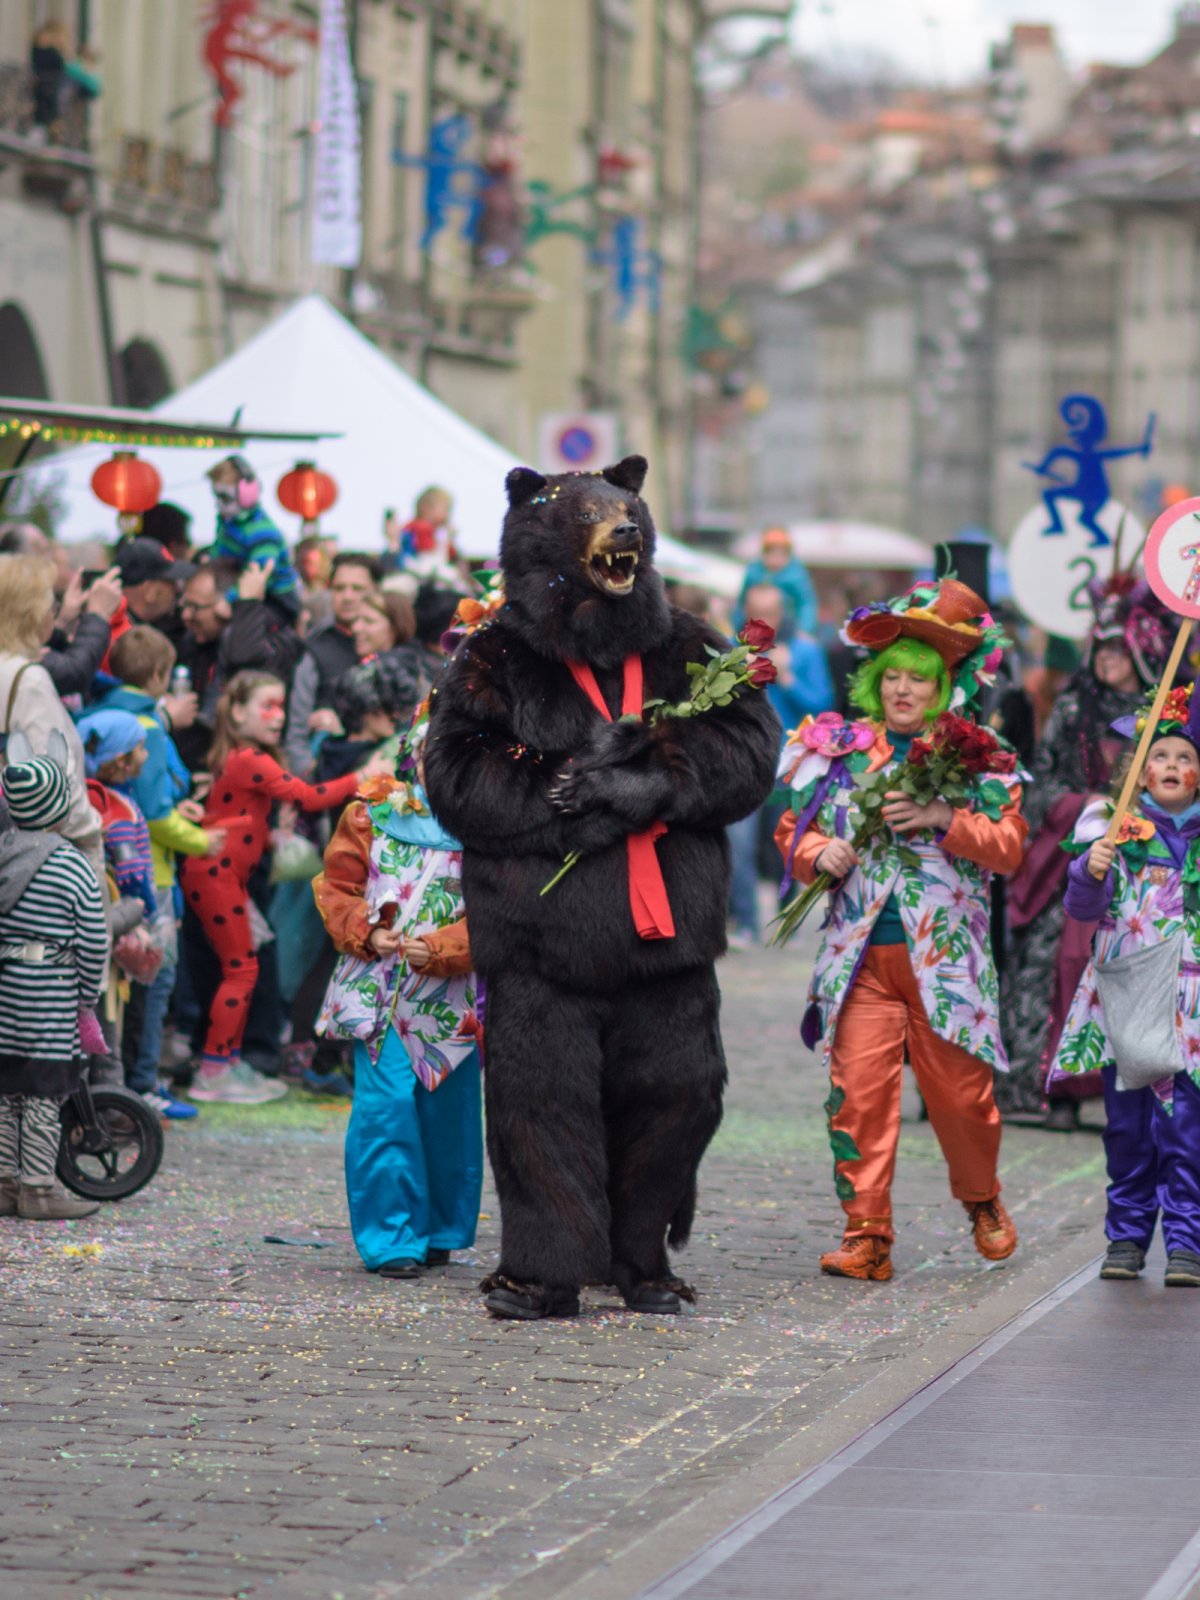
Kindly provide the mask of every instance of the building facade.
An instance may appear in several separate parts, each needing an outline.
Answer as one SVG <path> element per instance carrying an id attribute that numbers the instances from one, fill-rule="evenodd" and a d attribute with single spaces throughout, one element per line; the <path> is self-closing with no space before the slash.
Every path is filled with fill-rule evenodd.
<path id="1" fill-rule="evenodd" d="M 356 267 L 315 264 L 312 252 L 321 0 L 9 0 L 0 10 L 0 320 L 11 387 L 60 399 L 149 406 L 190 381 L 254 334 L 297 296 L 316 289 L 458 412 L 526 458 L 536 459 L 542 418 L 578 408 L 613 414 L 621 448 L 647 453 L 664 522 L 681 519 L 688 499 L 691 396 L 682 351 L 696 259 L 696 52 L 710 24 L 738 10 L 786 15 L 789 3 L 738 6 L 707 0 L 344 0 L 361 123 L 362 251 Z"/>
<path id="2" fill-rule="evenodd" d="M 1108 474 L 1113 492 L 1147 521 L 1156 514 L 1166 485 L 1195 488 L 1200 445 L 1200 159 L 1195 152 L 1195 111 L 1200 85 L 1200 5 L 1181 8 L 1173 41 L 1141 68 L 1097 68 L 1068 106 L 1049 28 L 1022 25 L 993 65 L 1021 78 L 1012 118 L 993 121 L 988 139 L 977 137 L 997 85 L 980 83 L 980 117 L 969 138 L 929 137 L 904 177 L 880 191 L 870 182 L 870 162 L 851 158 L 890 117 L 843 126 L 842 182 L 833 195 L 811 184 L 785 200 L 817 236 L 804 246 L 736 239 L 750 267 L 732 289 L 753 330 L 753 351 L 740 378 L 744 394 L 761 387 L 766 402 L 751 412 L 723 398 L 723 426 L 705 444 L 701 520 L 741 530 L 823 516 L 885 522 L 935 542 L 976 526 L 1006 540 L 1043 487 L 1027 466 L 1064 437 L 1057 406 L 1071 393 L 1093 394 L 1106 408 L 1111 444 L 1138 444 L 1155 414 L 1154 453 L 1115 459 Z M 928 127 L 972 126 L 961 104 Z"/>

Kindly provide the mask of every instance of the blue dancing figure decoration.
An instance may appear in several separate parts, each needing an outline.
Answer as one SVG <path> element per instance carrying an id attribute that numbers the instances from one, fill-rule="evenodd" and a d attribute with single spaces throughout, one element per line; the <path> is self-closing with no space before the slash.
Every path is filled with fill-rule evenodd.
<path id="1" fill-rule="evenodd" d="M 439 232 L 449 225 L 452 211 L 465 212 L 461 233 L 464 239 L 475 242 L 483 210 L 483 191 L 491 180 L 488 171 L 478 162 L 459 159 L 459 153 L 472 135 L 472 123 L 466 115 L 458 113 L 431 124 L 429 154 L 419 157 L 393 151 L 393 164 L 423 169 L 427 177 L 425 214 L 427 222 L 419 246 L 425 252 Z"/>
<path id="2" fill-rule="evenodd" d="M 656 314 L 659 308 L 662 261 L 659 251 L 639 246 L 641 223 L 636 217 L 626 216 L 618 219 L 612 227 L 612 243 L 610 249 L 593 251 L 591 257 L 593 262 L 610 266 L 617 303 L 616 321 L 624 322 L 632 310 L 642 289 L 647 290 L 650 310 Z"/>
<path id="3" fill-rule="evenodd" d="M 1110 545 L 1110 538 L 1097 519 L 1111 497 L 1105 462 L 1137 454 L 1148 459 L 1152 449 L 1156 416 L 1150 412 L 1142 442 L 1132 446 L 1100 448 L 1108 434 L 1105 408 L 1095 397 L 1084 394 L 1067 395 L 1060 405 L 1060 413 L 1073 443 L 1051 447 L 1040 463 L 1021 462 L 1022 467 L 1050 481 L 1053 486 L 1045 488 L 1042 495 L 1050 520 L 1042 534 L 1055 535 L 1065 532 L 1058 502 L 1063 499 L 1076 501 L 1080 507 L 1078 522 L 1092 534 L 1091 548 Z M 1075 477 L 1068 480 L 1052 469 L 1059 460 L 1075 463 Z"/>

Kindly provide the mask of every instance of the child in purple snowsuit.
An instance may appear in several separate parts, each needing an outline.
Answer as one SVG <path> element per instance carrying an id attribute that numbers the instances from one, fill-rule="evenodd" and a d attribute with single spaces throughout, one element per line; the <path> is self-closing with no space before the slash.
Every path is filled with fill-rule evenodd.
<path id="1" fill-rule="evenodd" d="M 1173 689 L 1161 714 L 1140 781 L 1139 796 L 1112 845 L 1104 838 L 1112 807 L 1095 802 L 1081 814 L 1071 847 L 1080 852 L 1069 868 L 1065 910 L 1079 921 L 1099 921 L 1091 961 L 1077 989 L 1050 1073 L 1050 1081 L 1075 1072 L 1102 1070 L 1107 1120 L 1104 1137 L 1108 1178 L 1106 1232 L 1109 1242 L 1102 1278 L 1136 1279 L 1160 1217 L 1168 1258 L 1165 1282 L 1173 1286 L 1200 1286 L 1200 700 L 1192 707 L 1192 688 Z M 1108 989 L 1109 1016 L 1100 992 L 1112 963 L 1125 964 L 1125 990 Z M 1133 717 L 1112 725 L 1120 733 L 1140 732 Z M 1161 1003 L 1150 1002 L 1156 970 L 1163 985 Z M 1132 976 L 1126 958 L 1141 956 Z M 1178 960 L 1164 945 L 1178 945 Z"/>

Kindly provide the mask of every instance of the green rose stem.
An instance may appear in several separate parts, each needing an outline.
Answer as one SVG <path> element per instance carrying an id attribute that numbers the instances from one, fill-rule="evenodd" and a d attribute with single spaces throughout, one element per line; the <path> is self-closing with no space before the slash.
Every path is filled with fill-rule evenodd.
<path id="1" fill-rule="evenodd" d="M 559 871 L 540 891 L 540 897 L 545 895 L 559 883 L 574 867 L 582 857 L 582 852 L 577 850 L 569 853 L 564 859 L 563 865 Z"/>

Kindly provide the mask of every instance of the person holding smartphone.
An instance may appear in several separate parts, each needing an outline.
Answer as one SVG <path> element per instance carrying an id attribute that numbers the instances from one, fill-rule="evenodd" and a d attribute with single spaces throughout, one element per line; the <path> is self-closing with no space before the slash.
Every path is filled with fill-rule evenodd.
<path id="1" fill-rule="evenodd" d="M 72 574 L 58 607 L 54 628 L 41 661 L 61 697 L 78 695 L 85 698 L 111 643 L 111 620 L 121 604 L 122 596 L 121 576 L 116 568 L 87 570 Z"/>

